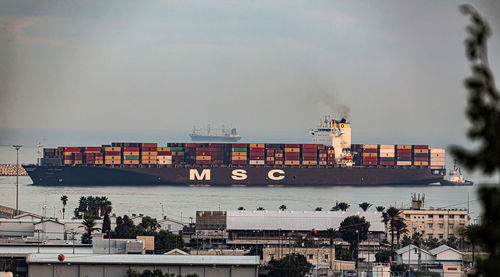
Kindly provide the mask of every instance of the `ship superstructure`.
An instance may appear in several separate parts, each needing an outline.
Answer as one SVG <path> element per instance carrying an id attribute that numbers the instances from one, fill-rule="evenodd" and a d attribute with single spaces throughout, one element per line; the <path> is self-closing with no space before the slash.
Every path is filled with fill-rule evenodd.
<path id="1" fill-rule="evenodd" d="M 226 129 L 224 125 L 220 128 L 216 128 L 212 129 L 209 123 L 206 129 L 193 127 L 193 132 L 189 135 L 192 141 L 207 142 L 236 142 L 242 139 L 238 133 L 236 128 L 232 128 Z"/>

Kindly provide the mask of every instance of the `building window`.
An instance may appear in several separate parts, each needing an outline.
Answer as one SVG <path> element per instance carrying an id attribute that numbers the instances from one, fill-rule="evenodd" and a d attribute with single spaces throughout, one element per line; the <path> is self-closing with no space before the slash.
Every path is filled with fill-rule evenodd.
<path id="1" fill-rule="evenodd" d="M 329 257 L 328 254 L 325 254 L 324 259 L 327 260 L 328 260 Z"/>
<path id="2" fill-rule="evenodd" d="M 440 229 L 444 228 L 444 224 L 443 223 L 439 223 L 439 228 L 442 228 Z"/>
<path id="3" fill-rule="evenodd" d="M 454 224 L 452 223 L 450 223 L 449 226 L 450 229 L 453 229 L 454 228 Z"/>
<path id="4" fill-rule="evenodd" d="M 465 218 L 465 215 L 460 215 L 460 218 L 463 219 Z"/>
<path id="5" fill-rule="evenodd" d="M 454 218 L 454 215 L 449 215 L 449 218 Z"/>
<path id="6" fill-rule="evenodd" d="M 313 259 L 313 254 L 310 254 L 309 257 L 309 259 Z"/>
<path id="7" fill-rule="evenodd" d="M 429 216 L 428 214 L 428 218 L 433 218 L 433 215 L 431 213 Z"/>
<path id="8" fill-rule="evenodd" d="M 428 223 L 429 228 L 433 228 L 433 223 Z"/>
<path id="9" fill-rule="evenodd" d="M 440 220 L 441 219 L 444 218 L 444 215 L 439 215 Z"/>
<path id="10" fill-rule="evenodd" d="M 433 238 L 433 234 L 431 233 L 429 233 L 428 236 L 429 239 L 432 239 Z"/>
<path id="11" fill-rule="evenodd" d="M 439 239 L 443 239 L 444 235 L 443 234 L 439 234 Z"/>
<path id="12" fill-rule="evenodd" d="M 406 219 L 410 219 L 410 215 L 405 215 Z"/>

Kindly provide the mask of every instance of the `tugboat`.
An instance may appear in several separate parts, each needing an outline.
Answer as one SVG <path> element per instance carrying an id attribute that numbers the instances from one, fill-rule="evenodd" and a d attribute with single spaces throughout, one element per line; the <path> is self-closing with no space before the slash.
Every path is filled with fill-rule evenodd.
<path id="1" fill-rule="evenodd" d="M 449 178 L 447 179 L 442 179 L 439 183 L 443 186 L 471 186 L 475 183 L 469 180 L 465 180 L 462 174 L 461 169 L 456 166 L 456 162 L 455 160 L 453 169 L 449 174 Z"/>

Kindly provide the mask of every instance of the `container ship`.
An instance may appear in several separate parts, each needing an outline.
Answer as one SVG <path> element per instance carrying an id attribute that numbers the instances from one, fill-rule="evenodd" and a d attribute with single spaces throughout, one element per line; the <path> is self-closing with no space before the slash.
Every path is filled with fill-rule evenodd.
<path id="1" fill-rule="evenodd" d="M 62 146 L 55 148 L 45 148 L 37 165 L 24 165 L 25 169 L 35 185 L 168 185 L 221 186 L 362 186 L 395 185 L 424 185 L 440 182 L 445 174 L 445 150 L 432 148 L 427 145 L 405 145 L 351 144 L 351 123 L 343 119 L 337 120 L 326 117 L 319 126 L 311 131 L 314 143 L 308 144 L 225 143 L 167 143 L 163 146 L 153 143 L 115 142 L 108 145 L 89 147 L 74 147 Z"/>
<path id="2" fill-rule="evenodd" d="M 210 125 L 209 124 L 206 130 L 193 128 L 193 132 L 189 135 L 192 141 L 201 142 L 238 142 L 241 138 L 236 129 L 237 128 L 226 129 L 223 125 L 220 134 L 218 129 L 215 129 L 215 134 L 212 134 Z"/>

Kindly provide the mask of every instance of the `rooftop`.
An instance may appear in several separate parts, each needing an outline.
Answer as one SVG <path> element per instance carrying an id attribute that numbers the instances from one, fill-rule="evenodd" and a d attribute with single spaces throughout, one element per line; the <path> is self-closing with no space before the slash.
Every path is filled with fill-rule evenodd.
<path id="1" fill-rule="evenodd" d="M 385 227 L 382 221 L 382 213 L 378 212 L 363 212 L 319 211 L 248 211 L 245 210 L 241 211 L 227 211 L 227 230 L 301 230 L 306 231 L 314 229 L 319 231 L 323 231 L 331 228 L 336 229 L 340 228 L 340 224 L 347 216 L 357 215 L 361 217 L 365 217 L 366 221 L 370 222 L 370 226 L 369 230 L 373 232 L 385 232 Z"/>
<path id="2" fill-rule="evenodd" d="M 238 265 L 255 266 L 259 265 L 259 257 L 255 256 L 237 256 L 215 255 L 137 255 L 113 254 L 109 255 L 93 254 L 66 254 L 64 261 L 58 261 L 58 254 L 33 254 L 27 257 L 27 263 L 60 264 L 131 264 L 154 265 L 232 265 Z"/>

